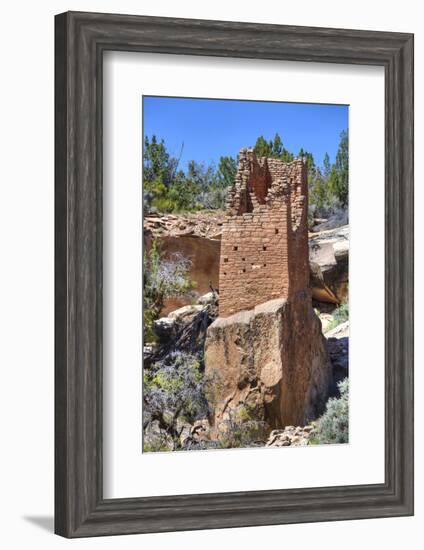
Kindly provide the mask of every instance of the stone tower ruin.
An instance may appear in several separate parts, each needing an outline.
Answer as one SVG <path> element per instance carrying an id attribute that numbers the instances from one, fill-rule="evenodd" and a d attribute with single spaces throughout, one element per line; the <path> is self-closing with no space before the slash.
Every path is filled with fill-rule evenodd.
<path id="1" fill-rule="evenodd" d="M 243 407 L 257 419 L 265 421 L 271 429 L 293 424 L 302 425 L 315 418 L 323 411 L 332 377 L 332 373 L 320 321 L 313 310 L 309 279 L 308 234 L 307 217 L 308 203 L 307 168 L 302 158 L 289 163 L 269 158 L 257 158 L 253 149 L 241 149 L 239 156 L 239 165 L 234 184 L 229 194 L 226 219 L 223 225 L 221 247 L 219 283 L 219 316 L 208 329 L 205 347 L 205 373 L 214 383 L 215 390 L 213 421 L 216 435 L 225 430 L 233 411 Z"/>
<path id="2" fill-rule="evenodd" d="M 239 166 L 234 185 L 228 199 L 228 216 L 222 233 L 219 283 L 220 300 L 219 305 L 220 316 L 225 317 L 242 310 L 246 310 L 266 301 L 277 298 L 288 298 L 297 291 L 308 287 L 309 279 L 307 213 L 307 181 L 306 166 L 301 159 L 290 163 L 268 158 L 257 158 L 253 150 L 241 149 L 239 156 Z"/>

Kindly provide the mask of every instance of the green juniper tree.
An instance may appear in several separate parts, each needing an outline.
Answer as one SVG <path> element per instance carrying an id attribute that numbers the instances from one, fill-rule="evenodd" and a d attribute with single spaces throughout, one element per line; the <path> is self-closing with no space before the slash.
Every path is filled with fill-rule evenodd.
<path id="1" fill-rule="evenodd" d="M 179 159 L 169 153 L 163 139 L 159 141 L 155 135 L 145 138 L 143 162 L 144 188 L 144 207 L 146 212 L 193 212 L 199 210 L 224 209 L 228 189 L 234 182 L 237 169 L 237 159 L 230 156 L 221 156 L 217 168 L 214 164 L 208 165 L 193 160 L 188 163 L 186 171 L 179 169 Z M 322 166 L 317 165 L 312 153 L 302 148 L 299 151 L 297 156 L 305 159 L 308 171 L 308 184 L 310 196 L 310 213 L 311 219 L 316 215 L 327 217 L 335 214 L 345 216 L 348 205 L 348 131 L 342 131 L 335 161 L 332 165 L 327 152 L 324 157 Z M 276 158 L 285 162 L 293 162 L 294 154 L 285 148 L 280 136 L 277 132 L 272 139 L 268 140 L 262 135 L 256 139 L 254 149 L 258 157 Z"/>
<path id="2" fill-rule="evenodd" d="M 234 181 L 237 170 L 237 160 L 230 156 L 221 156 L 218 167 L 218 180 L 222 188 L 227 188 L 234 184 Z"/>
<path id="3" fill-rule="evenodd" d="M 258 157 L 264 157 L 273 158 L 281 160 L 285 162 L 292 162 L 294 159 L 294 155 L 287 150 L 283 145 L 282 140 L 277 132 L 272 140 L 267 141 L 263 136 L 258 137 L 255 144 L 254 149 L 255 152 Z"/>
<path id="4" fill-rule="evenodd" d="M 342 131 L 336 157 L 336 161 L 332 171 L 332 189 L 343 207 L 348 206 L 348 191 L 349 169 L 348 140 L 348 135 L 346 131 Z"/>
<path id="5" fill-rule="evenodd" d="M 178 208 L 178 204 L 172 198 L 169 192 L 172 186 L 181 185 L 184 176 L 183 172 L 178 170 L 178 159 L 173 157 L 168 153 L 163 139 L 159 142 L 154 134 L 150 140 L 147 136 L 144 141 L 143 164 L 143 176 L 144 182 L 143 195 L 144 209 L 148 212 L 153 209 L 161 211 L 171 211 Z"/>
<path id="6" fill-rule="evenodd" d="M 331 167 L 330 158 L 327 152 L 326 152 L 324 156 L 323 163 L 323 176 L 327 181 L 330 175 L 331 169 Z"/>

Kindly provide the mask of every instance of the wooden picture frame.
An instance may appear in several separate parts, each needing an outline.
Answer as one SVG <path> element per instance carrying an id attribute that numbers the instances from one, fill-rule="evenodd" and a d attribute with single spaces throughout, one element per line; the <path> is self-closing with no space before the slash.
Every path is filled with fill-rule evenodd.
<path id="1" fill-rule="evenodd" d="M 413 515 L 413 34 L 300 27 L 229 22 L 69 12 L 56 16 L 55 24 L 55 156 L 55 324 L 55 532 L 66 537 L 77 537 L 278 524 Z M 385 480 L 382 484 L 120 499 L 103 499 L 102 483 L 102 54 L 107 50 L 165 53 L 383 66 L 385 71 L 385 459 Z"/>

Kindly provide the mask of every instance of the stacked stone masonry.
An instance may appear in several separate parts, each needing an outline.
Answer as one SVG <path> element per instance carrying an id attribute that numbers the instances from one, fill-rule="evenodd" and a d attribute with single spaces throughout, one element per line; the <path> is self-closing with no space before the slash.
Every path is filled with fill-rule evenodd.
<path id="1" fill-rule="evenodd" d="M 276 298 L 291 298 L 297 291 L 307 289 L 309 282 L 307 215 L 307 180 L 306 167 L 303 160 L 299 159 L 291 163 L 285 163 L 279 160 L 266 158 L 257 158 L 254 151 L 250 149 L 241 149 L 239 156 L 239 166 L 234 185 L 229 194 L 226 219 L 223 226 L 221 250 L 219 282 L 220 304 L 220 317 L 227 317 L 239 311 L 251 309 L 257 305 Z"/>

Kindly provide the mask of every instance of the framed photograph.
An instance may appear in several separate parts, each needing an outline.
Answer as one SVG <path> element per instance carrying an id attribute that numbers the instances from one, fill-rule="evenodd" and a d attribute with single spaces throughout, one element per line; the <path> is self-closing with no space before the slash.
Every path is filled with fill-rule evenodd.
<path id="1" fill-rule="evenodd" d="M 413 515 L 413 34 L 68 12 L 55 17 L 55 293 L 55 531 L 65 538 Z"/>

